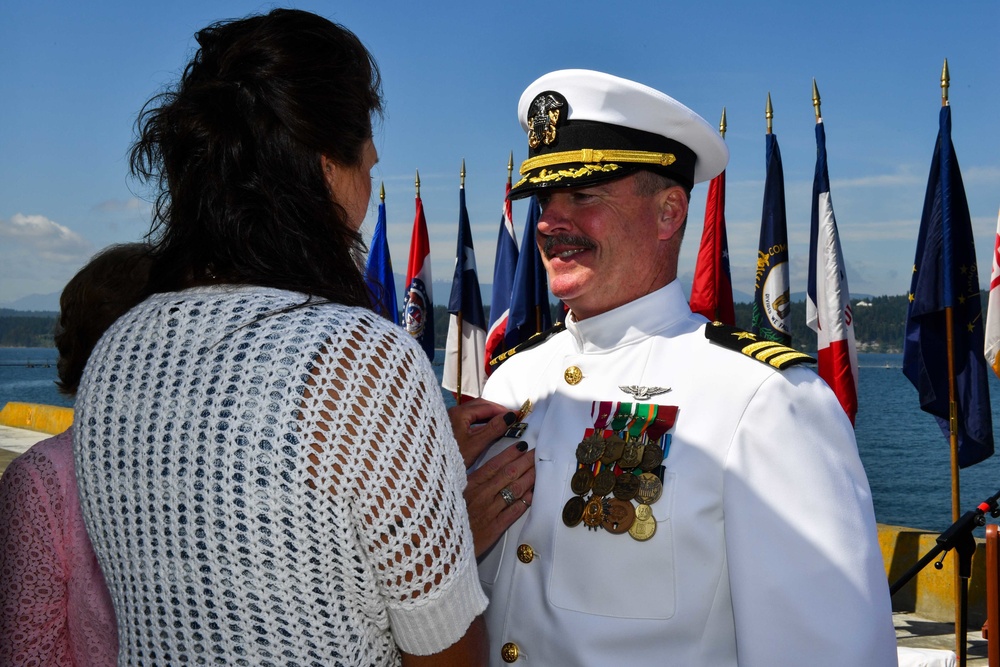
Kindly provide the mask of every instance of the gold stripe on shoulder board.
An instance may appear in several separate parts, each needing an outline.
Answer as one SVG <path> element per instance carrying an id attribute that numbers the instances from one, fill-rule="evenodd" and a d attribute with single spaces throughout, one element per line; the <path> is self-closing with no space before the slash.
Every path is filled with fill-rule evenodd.
<path id="1" fill-rule="evenodd" d="M 713 343 L 734 351 L 739 352 L 760 362 L 781 370 L 803 363 L 816 363 L 812 357 L 794 349 L 773 341 L 760 341 L 753 333 L 717 322 L 713 322 L 705 327 L 705 337 Z"/>
<path id="2" fill-rule="evenodd" d="M 559 322 L 547 330 L 533 335 L 527 340 L 520 344 L 516 345 L 510 349 L 491 358 L 488 363 L 490 367 L 494 370 L 505 361 L 516 353 L 532 348 L 544 342 L 553 335 L 561 331 L 565 328 L 564 322 Z"/>

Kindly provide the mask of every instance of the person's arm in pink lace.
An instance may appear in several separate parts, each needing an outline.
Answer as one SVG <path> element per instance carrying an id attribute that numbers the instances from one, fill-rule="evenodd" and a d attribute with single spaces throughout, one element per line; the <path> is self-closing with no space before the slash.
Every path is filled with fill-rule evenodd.
<path id="1" fill-rule="evenodd" d="M 63 544 L 61 536 L 63 501 L 57 472 L 49 459 L 37 451 L 37 446 L 14 460 L 0 479 L 0 664 L 9 665 L 31 664 L 48 665 L 72 664 L 68 627 L 67 586 Z"/>

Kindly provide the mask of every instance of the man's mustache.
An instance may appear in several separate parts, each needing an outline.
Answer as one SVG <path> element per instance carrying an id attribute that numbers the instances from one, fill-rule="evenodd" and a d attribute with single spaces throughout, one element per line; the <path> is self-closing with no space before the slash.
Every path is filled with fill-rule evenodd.
<path id="1" fill-rule="evenodd" d="M 581 247 L 587 249 L 592 249 L 596 248 L 596 243 L 587 237 L 571 235 L 558 235 L 556 236 L 545 236 L 542 246 L 542 252 L 546 258 L 551 258 L 556 246 L 570 246 Z"/>

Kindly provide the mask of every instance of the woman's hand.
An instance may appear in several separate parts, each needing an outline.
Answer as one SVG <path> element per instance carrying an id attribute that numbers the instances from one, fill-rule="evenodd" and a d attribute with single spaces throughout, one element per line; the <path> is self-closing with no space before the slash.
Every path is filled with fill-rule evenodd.
<path id="1" fill-rule="evenodd" d="M 522 441 L 512 445 L 468 475 L 467 485 L 464 493 L 474 540 L 476 558 L 485 553 L 514 522 L 528 510 L 532 501 L 535 472 L 534 451 L 528 451 L 526 442 Z"/>
<path id="2" fill-rule="evenodd" d="M 484 450 L 502 436 L 509 426 L 516 421 L 517 415 L 512 411 L 499 404 L 481 398 L 477 398 L 453 407 L 448 410 L 453 432 L 463 458 L 466 468 L 470 468 Z"/>
<path id="3" fill-rule="evenodd" d="M 527 451 L 527 443 L 522 441 L 512 445 L 468 475 L 467 484 L 464 494 L 478 558 L 530 507 L 535 476 L 533 451 Z M 455 436 L 467 468 L 471 467 L 483 452 L 506 432 L 507 428 L 517 420 L 517 414 L 500 405 L 483 399 L 476 399 L 449 409 L 449 415 Z"/>

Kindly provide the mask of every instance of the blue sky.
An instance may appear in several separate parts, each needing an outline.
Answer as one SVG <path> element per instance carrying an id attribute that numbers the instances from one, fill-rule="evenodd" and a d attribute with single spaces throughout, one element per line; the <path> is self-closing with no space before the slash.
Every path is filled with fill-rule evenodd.
<path id="1" fill-rule="evenodd" d="M 848 0 L 824 3 L 777 0 L 766 3 L 593 2 L 552 3 L 368 2 L 296 1 L 284 5 L 315 11 L 352 28 L 374 53 L 383 73 L 387 113 L 375 141 L 381 155 L 366 232 L 374 225 L 379 182 L 386 184 L 390 249 L 396 273 L 404 273 L 413 218 L 414 173 L 418 168 L 431 239 L 434 281 L 450 281 L 454 263 L 460 167 L 466 160 L 466 189 L 481 282 L 490 283 L 508 156 L 513 150 L 516 169 L 527 150 L 516 116 L 517 99 L 528 83 L 549 70 L 571 67 L 598 69 L 646 83 L 679 99 L 716 125 L 725 106 L 728 120 L 727 220 L 734 288 L 751 293 L 764 181 L 765 102 L 770 92 L 784 167 L 793 292 L 804 291 L 815 144 L 811 85 L 817 79 L 826 127 L 833 202 L 853 293 L 904 294 L 908 288 L 923 196 L 937 129 L 942 61 L 950 61 L 954 140 L 973 216 L 981 284 L 987 284 L 1000 195 L 1000 61 L 995 30 L 1000 21 L 1000 4 L 994 0 L 879 2 Z M 136 114 L 148 97 L 172 83 L 193 51 L 193 33 L 213 21 L 263 11 L 279 5 L 231 0 L 70 2 L 63 0 L 7 0 L 0 13 L 0 306 L 31 294 L 55 293 L 94 252 L 108 244 L 141 239 L 149 224 L 145 190 L 127 179 L 126 157 Z M 706 185 L 695 187 L 680 271 L 682 280 L 690 282 L 702 227 Z M 514 207 L 515 229 L 523 229 L 525 203 Z"/>

